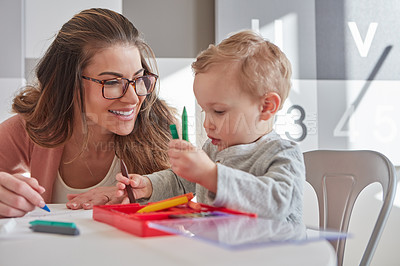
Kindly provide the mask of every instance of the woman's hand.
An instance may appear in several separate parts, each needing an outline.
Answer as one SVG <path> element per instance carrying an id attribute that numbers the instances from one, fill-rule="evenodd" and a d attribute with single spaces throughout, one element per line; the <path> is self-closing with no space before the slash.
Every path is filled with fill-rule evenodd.
<path id="1" fill-rule="evenodd" d="M 189 142 L 181 140 L 172 140 L 169 144 L 169 149 L 168 153 L 171 165 L 172 170 L 179 176 L 184 178 L 192 182 L 198 183 L 216 194 L 217 186 L 217 166 L 208 156 L 202 149 L 198 149 Z"/>
<path id="2" fill-rule="evenodd" d="M 66 204 L 67 208 L 75 210 L 78 209 L 92 209 L 96 205 L 102 205 L 117 204 L 122 203 L 123 197 L 116 197 L 116 186 L 110 187 L 99 187 L 95 188 L 83 193 L 77 194 L 68 194 L 67 197 L 69 201 Z"/>
<path id="3" fill-rule="evenodd" d="M 4 172 L 0 172 L 0 217 L 19 217 L 23 216 L 28 212 L 34 210 L 36 206 L 40 207 L 44 207 L 45 203 L 41 195 L 45 190 L 42 186 L 40 186 L 35 178 L 29 178 L 18 174 L 12 175 L 8 173 Z"/>
<path id="4" fill-rule="evenodd" d="M 119 197 L 124 197 L 122 203 L 125 204 L 129 203 L 129 199 L 128 198 L 125 190 L 127 185 L 131 185 L 132 189 L 132 191 L 136 199 L 145 198 L 149 198 L 152 194 L 152 184 L 149 178 L 145 176 L 143 176 L 136 174 L 129 174 L 129 178 L 125 177 L 120 172 L 116 177 L 117 181 L 119 181 L 116 186 L 117 188 L 116 196 Z"/>

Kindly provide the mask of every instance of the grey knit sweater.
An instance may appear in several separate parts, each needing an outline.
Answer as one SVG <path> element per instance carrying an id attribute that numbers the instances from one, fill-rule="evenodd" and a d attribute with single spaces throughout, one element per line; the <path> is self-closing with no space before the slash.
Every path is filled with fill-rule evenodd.
<path id="1" fill-rule="evenodd" d="M 190 192 L 196 192 L 197 201 L 203 203 L 215 206 L 221 206 L 247 212 L 257 213 L 259 217 L 296 222 L 302 222 L 303 190 L 305 179 L 305 170 L 302 153 L 296 143 L 281 138 L 276 132 L 272 131 L 253 143 L 233 146 L 220 151 L 209 140 L 204 144 L 203 149 L 213 161 L 217 163 L 218 175 L 217 192 L 213 193 L 199 185 L 188 181 L 176 175 L 170 170 L 166 170 L 147 175 L 153 184 L 153 193 L 149 200 L 151 202 L 160 200 Z"/>

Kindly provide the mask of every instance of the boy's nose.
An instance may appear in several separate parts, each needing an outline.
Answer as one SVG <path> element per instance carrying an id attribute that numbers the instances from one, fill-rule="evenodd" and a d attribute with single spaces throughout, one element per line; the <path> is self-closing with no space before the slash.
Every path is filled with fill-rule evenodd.
<path id="1" fill-rule="evenodd" d="M 203 126 L 205 129 L 209 129 L 210 130 L 215 129 L 215 127 L 212 121 L 212 119 L 209 115 L 205 115 L 205 117 L 204 121 Z"/>

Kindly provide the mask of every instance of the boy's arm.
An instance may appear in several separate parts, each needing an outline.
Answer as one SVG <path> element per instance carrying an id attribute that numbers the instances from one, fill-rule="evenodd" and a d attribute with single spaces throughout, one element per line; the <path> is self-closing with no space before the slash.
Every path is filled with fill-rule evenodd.
<path id="1" fill-rule="evenodd" d="M 195 192 L 195 188 L 196 184 L 188 181 L 176 175 L 171 169 L 160 171 L 152 174 L 146 175 L 152 183 L 153 191 L 151 196 L 148 200 L 148 202 L 153 202 L 158 201 L 172 197 L 184 194 L 191 192 Z"/>

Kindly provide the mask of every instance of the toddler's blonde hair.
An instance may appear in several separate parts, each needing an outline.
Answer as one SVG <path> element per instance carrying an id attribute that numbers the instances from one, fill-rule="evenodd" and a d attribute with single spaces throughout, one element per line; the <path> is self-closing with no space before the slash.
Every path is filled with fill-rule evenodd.
<path id="1" fill-rule="evenodd" d="M 288 96 L 291 86 L 291 64 L 285 55 L 277 46 L 270 42 L 265 40 L 258 34 L 250 30 L 243 30 L 225 39 L 219 45 L 209 45 L 209 47 L 198 55 L 196 61 L 192 63 L 192 67 L 194 74 L 206 72 L 212 65 L 235 63 L 239 64 L 239 69 L 238 78 L 240 83 L 240 87 L 257 96 L 261 96 L 269 92 L 276 92 L 281 98 L 281 107 Z"/>

